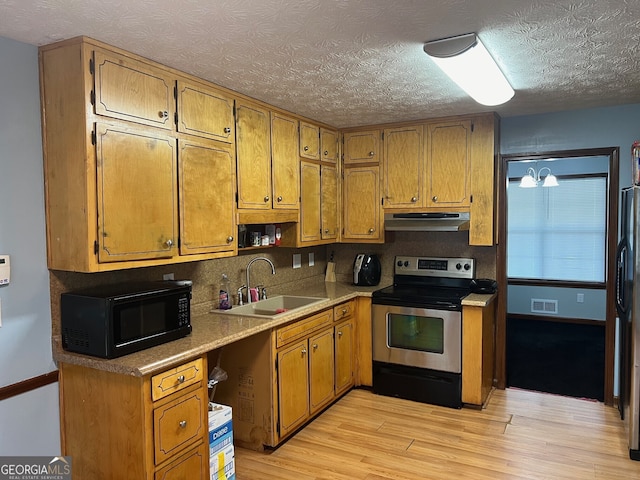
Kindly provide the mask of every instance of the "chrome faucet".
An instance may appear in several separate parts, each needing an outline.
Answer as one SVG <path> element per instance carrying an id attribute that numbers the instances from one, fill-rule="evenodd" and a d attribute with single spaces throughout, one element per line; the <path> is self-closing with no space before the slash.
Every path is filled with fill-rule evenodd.
<path id="1" fill-rule="evenodd" d="M 272 275 L 275 275 L 275 267 L 273 263 L 268 258 L 264 257 L 256 257 L 250 261 L 247 265 L 246 270 L 246 275 L 247 299 L 247 303 L 252 303 L 250 292 L 250 268 L 253 263 L 259 260 L 263 260 L 270 264 L 272 271 Z"/>

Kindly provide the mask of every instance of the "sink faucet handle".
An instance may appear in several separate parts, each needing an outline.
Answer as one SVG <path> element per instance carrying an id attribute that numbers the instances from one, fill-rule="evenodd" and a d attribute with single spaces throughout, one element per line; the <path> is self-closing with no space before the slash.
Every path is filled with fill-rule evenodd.
<path id="1" fill-rule="evenodd" d="M 243 289 L 247 289 L 247 287 L 246 285 L 242 285 L 237 289 L 238 301 L 238 305 L 241 306 L 244 304 L 243 299 Z"/>
<path id="2" fill-rule="evenodd" d="M 262 287 L 261 292 L 261 299 L 267 299 L 267 294 L 266 287 Z"/>

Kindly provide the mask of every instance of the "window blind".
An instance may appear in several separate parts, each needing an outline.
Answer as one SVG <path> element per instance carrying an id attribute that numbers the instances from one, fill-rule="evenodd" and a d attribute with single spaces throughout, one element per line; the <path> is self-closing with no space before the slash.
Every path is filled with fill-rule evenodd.
<path id="1" fill-rule="evenodd" d="M 607 207 L 607 177 L 589 177 L 560 178 L 558 187 L 519 188 L 517 181 L 510 181 L 507 191 L 508 206 L 507 257 L 507 273 L 510 278 L 596 282 L 605 282 L 605 262 Z"/>

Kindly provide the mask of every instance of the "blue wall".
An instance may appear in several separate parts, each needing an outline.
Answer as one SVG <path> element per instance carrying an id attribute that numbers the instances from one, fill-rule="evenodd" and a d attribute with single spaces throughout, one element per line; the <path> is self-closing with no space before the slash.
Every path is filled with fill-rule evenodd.
<path id="1" fill-rule="evenodd" d="M 0 156 L 0 253 L 11 255 L 11 284 L 0 287 L 2 324 L 0 331 L 0 386 L 11 385 L 56 369 L 51 352 L 51 325 L 48 271 L 46 265 L 45 223 L 37 48 L 0 37 Z M 0 455 L 60 455 L 58 396 L 58 384 L 53 384 L 0 402 Z"/>

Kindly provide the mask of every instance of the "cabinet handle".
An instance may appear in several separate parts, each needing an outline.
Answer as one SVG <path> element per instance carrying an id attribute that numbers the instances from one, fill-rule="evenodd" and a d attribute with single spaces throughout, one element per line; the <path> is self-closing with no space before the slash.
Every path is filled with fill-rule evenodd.
<path id="1" fill-rule="evenodd" d="M 168 118 L 169 114 L 168 111 L 159 111 L 159 117 L 162 119 L 164 119 Z"/>
<path id="2" fill-rule="evenodd" d="M 283 198 L 282 196 L 278 196 L 277 199 L 278 202 L 280 202 L 284 199 Z"/>
<path id="3" fill-rule="evenodd" d="M 327 234 L 329 233 L 329 229 L 325 229 L 324 233 Z"/>
<path id="4" fill-rule="evenodd" d="M 227 236 L 227 242 L 229 243 L 233 242 L 234 238 L 233 236 L 229 236 L 228 238 Z"/>
<path id="5" fill-rule="evenodd" d="M 301 352 L 303 354 L 301 355 L 306 355 L 307 351 L 304 347 Z"/>
<path id="6" fill-rule="evenodd" d="M 184 429 L 185 427 L 186 429 L 187 423 L 185 420 L 183 420 L 179 422 L 179 424 L 180 428 Z"/>
<path id="7" fill-rule="evenodd" d="M 416 198 L 415 196 L 411 198 L 411 202 L 414 203 L 418 202 L 417 201 L 417 196 Z"/>
<path id="8" fill-rule="evenodd" d="M 318 344 L 313 344 L 313 347 L 314 351 L 317 350 L 318 346 Z"/>
<path id="9" fill-rule="evenodd" d="M 180 375 L 177 380 L 179 381 L 177 382 L 181 384 L 185 382 L 185 377 L 184 375 Z"/>
<path id="10" fill-rule="evenodd" d="M 370 151 L 369 154 L 370 157 L 372 157 L 376 154 L 372 151 Z"/>
<path id="11" fill-rule="evenodd" d="M 264 201 L 265 203 L 269 201 L 270 199 L 270 197 L 269 196 L 265 196 L 264 199 Z"/>
<path id="12" fill-rule="evenodd" d="M 346 309 L 342 309 L 342 315 L 345 315 L 347 313 L 347 309 L 345 308 Z"/>
<path id="13" fill-rule="evenodd" d="M 173 241 L 170 239 L 168 239 L 165 243 L 165 245 L 169 248 L 171 248 L 173 244 Z"/>
<path id="14" fill-rule="evenodd" d="M 343 334 L 343 332 L 342 331 L 338 331 L 338 335 L 340 338 Z"/>
<path id="15" fill-rule="evenodd" d="M 433 196 L 432 198 L 433 202 L 437 202 L 438 201 L 438 197 L 437 196 Z"/>
<path id="16" fill-rule="evenodd" d="M 305 152 L 309 150 L 309 147 L 308 146 L 304 146 L 303 149 Z"/>
<path id="17" fill-rule="evenodd" d="M 325 157 L 326 156 L 328 156 L 328 152 L 326 149 L 324 152 Z"/>
<path id="18" fill-rule="evenodd" d="M 224 133 L 228 133 L 227 134 L 231 132 L 231 129 L 229 127 L 225 127 L 224 129 Z"/>
<path id="19" fill-rule="evenodd" d="M 370 228 L 369 231 L 369 233 L 374 233 L 375 231 L 375 229 L 374 228 Z"/>

